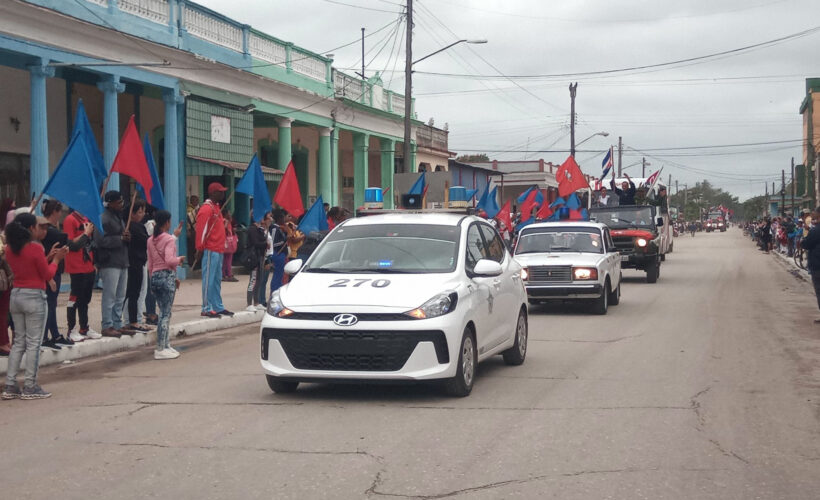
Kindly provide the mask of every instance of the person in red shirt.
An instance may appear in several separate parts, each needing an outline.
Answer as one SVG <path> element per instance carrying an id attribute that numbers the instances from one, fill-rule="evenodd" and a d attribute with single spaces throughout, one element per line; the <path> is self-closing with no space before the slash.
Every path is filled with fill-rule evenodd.
<path id="1" fill-rule="evenodd" d="M 37 218 L 30 214 L 20 214 L 6 228 L 7 247 L 6 258 L 15 276 L 14 288 L 11 293 L 10 311 L 16 327 L 12 348 L 9 357 L 5 388 L 2 393 L 2 399 L 40 399 L 52 396 L 35 383 L 39 366 L 39 356 L 47 314 L 46 285 L 54 276 L 60 263 L 68 250 L 67 246 L 51 248 L 47 257 L 41 244 L 32 241 L 32 233 L 36 227 Z M 24 355 L 26 353 L 25 382 L 22 392 L 18 387 L 16 378 Z"/>
<path id="2" fill-rule="evenodd" d="M 94 285 L 95 271 L 92 252 L 90 248 L 94 227 L 83 215 L 76 211 L 72 211 L 63 221 L 63 231 L 67 234 L 69 251 L 65 259 L 65 271 L 70 275 L 70 294 L 66 309 L 69 339 L 77 343 L 87 338 L 97 339 L 103 336 L 89 327 L 88 316 L 88 306 L 91 300 Z M 79 329 L 74 328 L 79 314 Z"/>
<path id="3" fill-rule="evenodd" d="M 196 220 L 196 242 L 197 260 L 202 262 L 201 272 L 202 278 L 202 303 L 201 316 L 212 318 L 217 318 L 222 315 L 233 316 L 234 313 L 225 309 L 221 296 L 222 265 L 225 248 L 226 234 L 224 220 L 222 216 L 220 204 L 224 199 L 226 188 L 216 181 L 208 185 L 208 198 L 202 205 L 197 213 Z"/>

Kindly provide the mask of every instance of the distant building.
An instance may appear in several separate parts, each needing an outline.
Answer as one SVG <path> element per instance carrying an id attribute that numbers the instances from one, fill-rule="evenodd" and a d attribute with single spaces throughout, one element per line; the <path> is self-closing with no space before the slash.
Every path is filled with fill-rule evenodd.
<path id="1" fill-rule="evenodd" d="M 817 204 L 817 198 L 816 193 L 820 192 L 820 186 L 816 183 L 820 182 L 820 178 L 817 174 L 820 169 L 820 78 L 807 78 L 806 83 L 806 94 L 801 104 L 799 111 L 803 118 L 803 163 L 795 167 L 795 183 L 798 190 L 797 195 L 801 200 L 803 208 L 814 208 Z"/>

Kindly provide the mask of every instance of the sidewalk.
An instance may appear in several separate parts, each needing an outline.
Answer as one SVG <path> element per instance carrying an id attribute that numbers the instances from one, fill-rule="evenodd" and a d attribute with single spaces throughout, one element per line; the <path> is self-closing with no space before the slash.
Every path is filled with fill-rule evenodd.
<path id="1" fill-rule="evenodd" d="M 199 334 L 259 322 L 264 315 L 263 311 L 245 312 L 248 275 L 238 275 L 239 282 L 222 282 L 223 303 L 227 309 L 236 313 L 234 317 L 222 317 L 218 319 L 202 318 L 200 314 L 201 310 L 201 282 L 198 277 L 182 281 L 179 289 L 176 294 L 171 318 L 170 335 L 172 340 L 178 336 Z M 124 335 L 120 338 L 105 337 L 97 340 L 89 339 L 71 346 L 64 346 L 58 351 L 41 348 L 40 367 L 88 357 L 112 353 L 156 343 L 156 330 L 145 333 L 138 333 L 133 336 Z M 95 289 L 89 309 L 89 326 L 96 331 L 101 331 L 101 290 Z M 58 325 L 63 336 L 67 333 L 66 305 L 69 293 L 64 292 L 59 295 L 57 313 Z M 8 357 L 0 357 L 0 373 L 6 373 L 7 369 Z M 66 282 L 69 276 L 64 275 Z"/>
<path id="2" fill-rule="evenodd" d="M 791 274 L 800 279 L 802 279 L 811 284 L 811 277 L 807 270 L 801 268 L 796 265 L 793 258 L 781 253 L 777 251 L 772 251 L 771 254 L 776 256 L 780 261 L 784 263 Z"/>

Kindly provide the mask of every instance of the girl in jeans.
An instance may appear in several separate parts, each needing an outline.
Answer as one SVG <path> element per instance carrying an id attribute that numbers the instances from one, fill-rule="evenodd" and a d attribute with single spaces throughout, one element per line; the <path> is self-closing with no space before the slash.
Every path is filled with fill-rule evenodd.
<path id="1" fill-rule="evenodd" d="M 174 359 L 179 357 L 179 352 L 172 348 L 169 343 L 169 326 L 172 307 L 176 290 L 179 285 L 175 272 L 176 268 L 184 262 L 185 256 L 177 256 L 176 239 L 181 231 L 181 226 L 177 227 L 173 235 L 169 233 L 171 222 L 171 215 L 169 211 L 161 210 L 155 214 L 155 224 L 153 234 L 148 240 L 147 246 L 148 256 L 148 268 L 150 275 L 150 284 L 159 312 L 159 318 L 157 332 L 157 348 L 154 353 L 154 359 L 160 360 L 167 359 Z"/>
<path id="2" fill-rule="evenodd" d="M 53 279 L 59 264 L 67 252 L 67 246 L 51 248 L 47 257 L 42 246 L 38 243 L 32 241 L 32 232 L 36 227 L 36 217 L 30 214 L 20 214 L 6 228 L 7 247 L 6 258 L 15 276 L 14 287 L 11 292 L 10 311 L 16 327 L 12 348 L 9 357 L 6 384 L 2 394 L 2 399 L 12 399 L 21 398 L 25 400 L 46 398 L 52 396 L 36 384 L 40 349 L 44 334 L 47 314 L 46 287 L 47 282 Z M 21 393 L 16 380 L 24 352 L 26 354 L 25 383 Z"/>

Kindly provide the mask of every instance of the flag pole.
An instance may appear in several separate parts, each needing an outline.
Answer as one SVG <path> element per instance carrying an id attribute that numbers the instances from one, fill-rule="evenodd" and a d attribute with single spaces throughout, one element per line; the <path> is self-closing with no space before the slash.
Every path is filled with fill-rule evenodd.
<path id="1" fill-rule="evenodd" d="M 113 169 L 108 172 L 108 174 L 105 179 L 101 190 L 100 197 L 103 198 L 105 193 L 111 176 L 113 172 Z"/>
<path id="2" fill-rule="evenodd" d="M 133 207 L 136 199 L 137 193 L 137 192 L 136 188 L 135 188 L 131 198 L 131 203 L 129 207 L 129 215 L 127 223 L 124 230 L 128 231 L 130 227 L 130 223 L 132 219 L 133 213 Z"/>
<path id="3" fill-rule="evenodd" d="M 32 204 L 30 208 L 30 212 L 28 213 L 34 213 L 35 210 L 37 206 L 40 202 L 43 197 L 44 193 L 42 191 L 40 194 Z"/>

